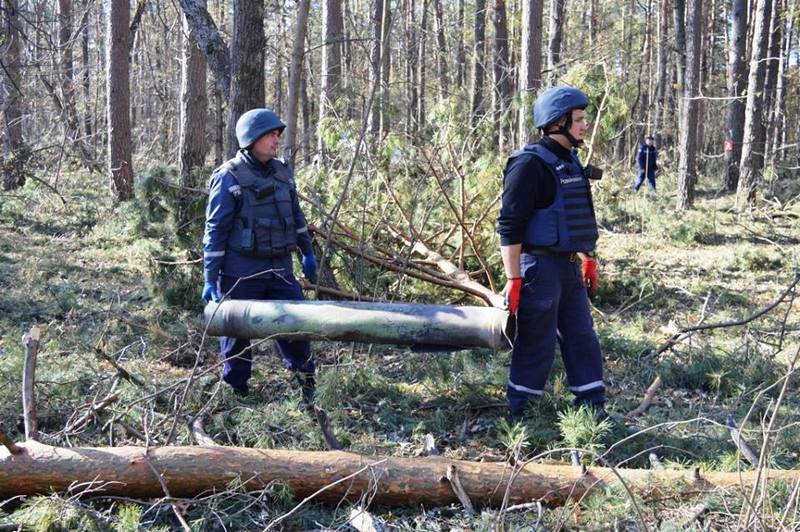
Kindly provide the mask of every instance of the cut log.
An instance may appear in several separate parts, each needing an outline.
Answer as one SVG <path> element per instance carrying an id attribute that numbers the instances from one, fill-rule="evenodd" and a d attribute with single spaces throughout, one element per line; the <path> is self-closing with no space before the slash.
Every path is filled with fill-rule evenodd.
<path id="1" fill-rule="evenodd" d="M 314 301 L 269 301 L 232 300 L 219 303 L 209 303 L 204 310 L 208 325 L 208 334 L 241 338 L 273 338 L 352 341 L 373 343 L 464 348 L 470 347 L 509 348 L 509 338 L 513 338 L 513 333 L 506 330 L 509 326 L 508 312 L 497 308 L 484 307 L 386 303 Z"/>
<path id="2" fill-rule="evenodd" d="M 357 501 L 364 495 L 374 496 L 374 503 L 392 506 L 441 506 L 459 502 L 447 477 L 448 468 L 456 466 L 463 491 L 474 505 L 500 507 L 513 472 L 513 484 L 509 492 L 509 505 L 539 500 L 548 505 L 562 504 L 567 498 L 580 498 L 590 490 L 615 482 L 617 477 L 610 468 L 590 468 L 584 473 L 570 465 L 527 464 L 519 473 L 505 463 L 478 463 L 434 457 L 420 458 L 378 458 L 337 451 L 323 452 L 269 450 L 229 447 L 192 447 L 180 446 L 152 447 L 60 448 L 29 441 L 18 445 L 24 452 L 13 456 L 0 446 L 0 501 L 14 496 L 64 492 L 79 485 L 95 494 L 118 495 L 137 498 L 162 497 L 165 486 L 172 497 L 193 497 L 199 494 L 226 490 L 232 481 L 240 480 L 247 489 L 258 490 L 276 481 L 287 484 L 299 500 L 321 490 L 315 500 L 335 504 L 342 500 Z M 618 469 L 618 473 L 632 489 L 650 488 L 665 483 L 675 487 L 680 480 L 690 491 L 737 486 L 754 482 L 756 472 L 711 473 L 699 475 L 692 471 Z M 759 473 L 771 480 L 800 481 L 800 470 L 765 470 Z"/>

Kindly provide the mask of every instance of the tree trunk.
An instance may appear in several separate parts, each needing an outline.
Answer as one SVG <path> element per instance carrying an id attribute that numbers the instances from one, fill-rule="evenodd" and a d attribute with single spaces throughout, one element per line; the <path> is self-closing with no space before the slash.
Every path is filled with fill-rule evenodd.
<path id="1" fill-rule="evenodd" d="M 784 12 L 788 14 L 784 18 L 783 26 L 784 38 L 784 45 L 780 55 L 775 99 L 774 112 L 771 134 L 772 139 L 771 143 L 775 155 L 775 161 L 783 161 L 786 155 L 784 147 L 785 141 L 784 136 L 786 132 L 785 126 L 787 114 L 785 109 L 786 105 L 787 63 L 792 51 L 793 29 L 793 23 L 790 13 L 788 3 L 784 5 Z"/>
<path id="2" fill-rule="evenodd" d="M 470 347 L 484 347 L 501 350 L 509 347 L 508 339 L 513 337 L 513 330 L 508 329 L 509 321 L 507 311 L 494 307 L 455 306 L 414 304 L 312 301 L 258 301 L 232 300 L 208 304 L 205 310 L 208 327 L 207 333 L 216 336 L 234 336 L 238 338 L 285 338 L 334 341 L 354 341 L 368 343 L 403 345 L 430 345 L 461 348 Z"/>
<path id="3" fill-rule="evenodd" d="M 196 37 L 184 14 L 183 18 L 181 87 L 180 129 L 179 150 L 179 166 L 181 182 L 184 186 L 193 187 L 201 186 L 197 170 L 203 167 L 207 151 L 206 128 L 208 112 L 208 106 L 206 86 L 206 59 L 200 50 Z"/>
<path id="4" fill-rule="evenodd" d="M 129 43 L 130 7 L 129 0 L 108 0 L 108 28 L 106 44 L 107 51 L 106 70 L 108 75 L 107 86 L 108 150 L 110 181 L 110 188 L 115 201 L 120 202 L 132 199 L 134 195 L 131 144 L 129 62 Z"/>
<path id="5" fill-rule="evenodd" d="M 382 139 L 388 129 L 387 116 L 387 112 L 389 108 L 390 97 L 389 86 L 391 74 L 391 50 L 390 46 L 391 28 L 391 4 L 390 0 L 384 1 L 381 29 L 381 82 L 379 87 L 380 101 L 379 113 L 380 121 L 380 129 L 379 134 Z"/>
<path id="6" fill-rule="evenodd" d="M 685 94 L 685 72 L 687 63 L 686 38 L 686 25 L 684 24 L 686 12 L 686 0 L 673 0 L 675 35 L 676 57 L 677 76 L 676 81 L 677 87 L 676 89 L 679 94 Z"/>
<path id="7" fill-rule="evenodd" d="M 522 22 L 519 82 L 521 98 L 518 121 L 518 135 L 520 144 L 525 144 L 528 139 L 532 115 L 531 110 L 534 99 L 541 82 L 541 72 L 542 20 L 543 0 L 522 0 Z"/>
<path id="8" fill-rule="evenodd" d="M 466 80 L 466 53 L 464 39 L 464 26 L 465 22 L 464 9 L 464 0 L 458 0 L 457 9 L 458 13 L 457 32 L 457 38 L 456 55 L 455 59 L 456 63 L 456 80 L 455 82 L 457 87 L 463 87 Z"/>
<path id="9" fill-rule="evenodd" d="M 81 23 L 82 28 L 81 35 L 81 42 L 82 64 L 83 68 L 82 75 L 82 81 L 83 111 L 84 112 L 83 121 L 84 135 L 88 138 L 94 135 L 94 129 L 92 126 L 92 118 L 93 114 L 91 86 L 91 75 L 92 69 L 90 49 L 89 18 L 91 0 L 84 0 L 83 7 L 83 13 Z"/>
<path id="10" fill-rule="evenodd" d="M 724 150 L 725 180 L 726 189 L 730 192 L 735 191 L 738 184 L 742 137 L 744 125 L 745 103 L 743 97 L 747 84 L 746 38 L 747 28 L 747 0 L 731 0 L 731 15 L 732 21 L 728 66 L 728 94 L 730 99 L 727 106 Z"/>
<path id="11" fill-rule="evenodd" d="M 222 93 L 222 97 L 227 100 L 230 96 L 231 76 L 231 59 L 229 50 L 211 16 L 199 0 L 178 0 L 185 16 L 194 33 L 201 50 L 205 53 L 208 65 L 215 79 L 217 86 Z M 237 4 L 243 0 L 237 0 L 234 5 L 234 21 L 236 19 Z M 234 36 L 234 45 L 240 43 Z"/>
<path id="12" fill-rule="evenodd" d="M 493 77 L 494 95 L 493 101 L 494 129 L 496 134 L 499 153 L 505 152 L 505 142 L 507 133 L 505 125 L 505 113 L 508 101 L 510 97 L 509 76 L 510 70 L 509 66 L 508 31 L 505 0 L 494 0 L 493 18 L 495 34 L 494 45 Z"/>
<path id="13" fill-rule="evenodd" d="M 264 107 L 264 53 L 266 45 L 263 22 L 264 7 L 263 0 L 233 0 L 233 25 L 231 51 L 231 80 L 226 141 L 226 153 L 228 157 L 234 156 L 238 148 L 235 132 L 236 122 L 243 113 L 251 109 Z"/>
<path id="14" fill-rule="evenodd" d="M 370 8 L 371 18 L 370 33 L 371 37 L 370 44 L 370 74 L 369 81 L 371 87 L 379 83 L 380 77 L 382 33 L 381 32 L 381 26 L 383 18 L 383 10 L 384 0 L 372 0 L 371 9 Z M 380 97 L 380 90 L 378 92 L 369 113 L 369 129 L 374 137 L 380 133 L 380 127 L 379 108 L 381 104 Z"/>
<path id="15" fill-rule="evenodd" d="M 484 66 L 485 56 L 486 3 L 486 0 L 476 0 L 475 8 L 474 31 L 474 44 L 472 61 L 473 65 L 473 71 L 471 97 L 472 125 L 475 126 L 477 122 L 483 114 L 484 107 L 483 98 L 483 88 L 485 76 L 485 70 Z"/>
<path id="16" fill-rule="evenodd" d="M 416 114 L 417 128 L 423 128 L 427 120 L 426 111 L 426 61 L 427 27 L 427 18 L 429 7 L 429 0 L 423 0 L 421 19 L 419 29 L 418 55 L 416 64 L 418 71 L 416 78 L 418 85 L 418 96 Z"/>
<path id="17" fill-rule="evenodd" d="M 772 0 L 757 0 L 747 93 L 740 168 L 740 177 L 737 188 L 736 206 L 739 211 L 744 210 L 750 207 L 755 203 L 758 179 L 763 169 L 764 157 L 764 126 L 763 121 L 764 99 L 765 61 L 768 50 L 768 34 Z"/>
<path id="18" fill-rule="evenodd" d="M 433 0 L 435 13 L 437 36 L 437 66 L 440 88 L 440 96 L 442 99 L 447 98 L 449 91 L 449 75 L 447 61 L 448 54 L 446 44 L 444 20 L 441 0 Z"/>
<path id="19" fill-rule="evenodd" d="M 21 163 L 26 157 L 21 153 L 24 145 L 22 131 L 22 110 L 23 104 L 21 88 L 21 43 L 19 29 L 20 25 L 18 0 L 3 0 L 2 7 L 4 42 L 0 48 L 4 66 L 3 73 L 3 78 L 5 97 L 2 101 L 2 109 L 4 117 L 5 137 L 5 152 Z M 19 188 L 25 184 L 25 172 L 22 163 L 14 168 L 9 168 L 3 177 L 3 187 L 7 190 Z"/>
<path id="20" fill-rule="evenodd" d="M 329 113 L 334 110 L 333 103 L 337 101 L 341 76 L 341 56 L 343 32 L 343 21 L 341 0 L 323 0 L 322 24 L 323 23 L 322 33 L 325 43 L 322 49 L 321 72 L 319 106 L 319 116 L 318 127 L 323 127 Z M 326 163 L 326 157 L 323 136 L 317 131 L 319 164 L 324 167 Z"/>
<path id="21" fill-rule="evenodd" d="M 304 72 L 303 66 L 304 62 L 304 51 L 310 4 L 310 0 L 299 0 L 291 60 L 288 93 L 288 108 L 286 118 L 287 127 L 284 133 L 284 158 L 291 163 L 294 159 L 297 148 L 296 144 L 298 116 L 298 108 L 301 86 L 301 78 Z"/>
<path id="22" fill-rule="evenodd" d="M 656 44 L 657 56 L 657 79 L 655 93 L 655 115 L 654 120 L 653 133 L 656 146 L 661 148 L 663 139 L 662 133 L 664 126 L 664 119 L 666 115 L 666 92 L 668 80 L 667 79 L 667 59 L 668 53 L 666 46 L 669 28 L 669 9 L 670 5 L 668 0 L 662 0 L 659 6 L 658 13 L 657 46 Z"/>
<path id="23" fill-rule="evenodd" d="M 770 23 L 768 53 L 765 77 L 764 93 L 765 137 L 765 162 L 772 162 L 774 158 L 774 148 L 769 141 L 771 137 L 766 134 L 766 130 L 772 131 L 772 126 L 775 122 L 777 111 L 775 107 L 776 99 L 777 82 L 782 45 L 783 35 L 782 28 L 783 22 L 781 14 L 782 0 L 774 0 Z"/>
<path id="24" fill-rule="evenodd" d="M 66 104 L 67 100 L 71 102 L 73 94 L 74 76 L 72 45 L 72 0 L 58 0 L 58 19 L 59 29 L 58 33 L 60 58 L 59 62 L 61 71 L 61 86 L 62 98 Z"/>
<path id="25" fill-rule="evenodd" d="M 548 37 L 547 65 L 548 71 L 548 78 L 552 81 L 557 78 L 557 69 L 561 59 L 561 51 L 566 0 L 551 0 L 550 9 L 550 17 Z"/>
<path id="26" fill-rule="evenodd" d="M 682 108 L 679 146 L 680 158 L 679 167 L 677 209 L 683 210 L 692 208 L 697 177 L 696 161 L 697 157 L 697 136 L 698 102 L 700 74 L 700 64 L 703 20 L 702 11 L 702 0 L 689 0 L 687 15 L 687 29 L 691 39 L 687 42 L 686 59 L 685 86 L 684 98 Z"/>
<path id="27" fill-rule="evenodd" d="M 700 474 L 684 470 L 653 470 L 590 468 L 585 472 L 574 466 L 530 463 L 519 469 L 504 463 L 479 463 L 433 456 L 423 458 L 371 457 L 340 451 L 312 452 L 200 446 L 67 448 L 53 447 L 30 441 L 16 445 L 22 453 L 0 455 L 0 499 L 23 495 L 45 495 L 74 489 L 75 485 L 93 486 L 92 493 L 139 498 L 156 498 L 164 496 L 164 486 L 172 497 L 193 497 L 203 492 L 226 489 L 234 481 L 242 481 L 248 490 L 261 490 L 275 482 L 287 484 L 298 501 L 317 493 L 314 500 L 335 505 L 343 500 L 356 501 L 365 496 L 374 497 L 373 503 L 390 506 L 446 506 L 459 501 L 448 479 L 448 472 L 457 474 L 466 496 L 478 507 L 499 507 L 507 494 L 510 505 L 538 500 L 550 506 L 581 499 L 592 489 L 603 490 L 616 483 L 618 474 L 636 493 L 680 486 L 687 492 L 752 485 L 757 479 L 792 484 L 800 480 L 798 470 L 771 470 Z"/>

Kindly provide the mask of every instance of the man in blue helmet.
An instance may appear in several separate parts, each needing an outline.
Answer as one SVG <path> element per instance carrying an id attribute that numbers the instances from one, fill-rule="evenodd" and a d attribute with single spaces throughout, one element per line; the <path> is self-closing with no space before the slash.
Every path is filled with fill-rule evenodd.
<path id="1" fill-rule="evenodd" d="M 245 112 L 237 121 L 236 136 L 240 149 L 236 156 L 215 170 L 210 179 L 204 238 L 204 284 L 202 296 L 206 301 L 220 301 L 222 296 L 229 299 L 304 300 L 300 285 L 293 275 L 292 255 L 298 248 L 302 254 L 302 269 L 304 277 L 314 282 L 317 265 L 305 217 L 299 205 L 291 168 L 276 158 L 280 145 L 280 137 L 286 126 L 272 110 L 260 108 Z M 222 336 L 223 378 L 238 395 L 247 396 L 252 360 L 249 340 Z M 281 341 L 277 344 L 286 367 L 293 372 L 301 387 L 306 405 L 312 405 L 314 390 L 314 363 L 310 353 L 309 341 Z"/>
<path id="2" fill-rule="evenodd" d="M 544 134 L 541 139 L 512 154 L 505 169 L 502 204 L 497 226 L 501 241 L 501 250 L 507 281 L 504 289 L 510 313 L 517 316 L 517 334 L 513 346 L 507 394 L 512 420 L 522 419 L 530 405 L 541 395 L 554 360 L 555 344 L 559 343 L 570 389 L 575 396 L 576 404 L 590 405 L 602 416 L 605 401 L 601 352 L 591 315 L 587 290 L 595 291 L 598 280 L 596 263 L 593 256 L 598 234 L 588 177 L 599 178 L 599 169 L 581 166 L 575 152 L 589 129 L 585 110 L 589 103 L 587 96 L 578 89 L 560 86 L 545 91 L 538 97 L 533 109 L 535 127 Z"/>

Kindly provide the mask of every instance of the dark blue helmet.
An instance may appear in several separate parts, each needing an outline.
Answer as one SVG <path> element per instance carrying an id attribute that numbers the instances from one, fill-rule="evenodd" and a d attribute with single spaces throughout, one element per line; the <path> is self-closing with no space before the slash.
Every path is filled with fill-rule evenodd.
<path id="1" fill-rule="evenodd" d="M 540 94 L 533 107 L 534 125 L 537 129 L 543 129 L 559 120 L 565 115 L 575 109 L 585 109 L 590 103 L 588 97 L 581 91 L 573 87 L 561 86 L 557 86 L 549 89 Z"/>
<path id="2" fill-rule="evenodd" d="M 283 130 L 287 127 L 272 110 L 264 108 L 258 108 L 245 112 L 238 120 L 236 126 L 236 136 L 240 148 L 245 148 L 251 145 L 259 139 L 263 135 L 277 129 Z"/>

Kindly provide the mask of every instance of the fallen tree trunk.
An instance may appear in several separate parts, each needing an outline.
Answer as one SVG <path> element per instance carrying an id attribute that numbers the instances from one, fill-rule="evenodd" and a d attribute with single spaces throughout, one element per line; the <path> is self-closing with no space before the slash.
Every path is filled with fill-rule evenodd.
<path id="1" fill-rule="evenodd" d="M 208 334 L 241 338 L 277 338 L 354 341 L 389 344 L 436 346 L 461 348 L 468 347 L 509 348 L 509 339 L 514 335 L 508 328 L 508 312 L 497 308 L 485 307 L 384 303 L 313 301 L 270 301 L 228 300 L 218 304 L 211 302 L 205 307 L 205 316 L 208 322 Z"/>
<path id="2" fill-rule="evenodd" d="M 60 448 L 29 441 L 18 445 L 24 452 L 12 455 L 0 447 L 0 500 L 15 496 L 69 491 L 72 495 L 88 489 L 93 494 L 119 495 L 146 498 L 163 496 L 165 487 L 173 497 L 192 497 L 199 494 L 226 490 L 232 481 L 240 480 L 249 490 L 257 490 L 277 481 L 289 485 L 299 500 L 318 492 L 314 499 L 323 502 L 356 501 L 364 494 L 374 494 L 374 503 L 392 506 L 426 505 L 437 506 L 459 502 L 448 477 L 455 470 L 464 493 L 476 507 L 499 506 L 513 476 L 508 502 L 512 504 L 538 500 L 551 505 L 561 504 L 569 498 L 580 498 L 589 491 L 615 481 L 616 474 L 608 468 L 590 468 L 584 474 L 580 469 L 565 465 L 529 464 L 516 474 L 510 465 L 502 463 L 480 463 L 433 457 L 422 458 L 370 457 L 338 451 L 324 452 L 269 450 L 229 447 L 154 447 Z M 753 482 L 756 472 L 698 474 L 692 471 L 618 469 L 618 473 L 632 489 L 650 488 L 681 481 L 688 491 L 745 485 Z M 793 482 L 800 480 L 800 471 L 763 470 L 761 476 Z"/>

